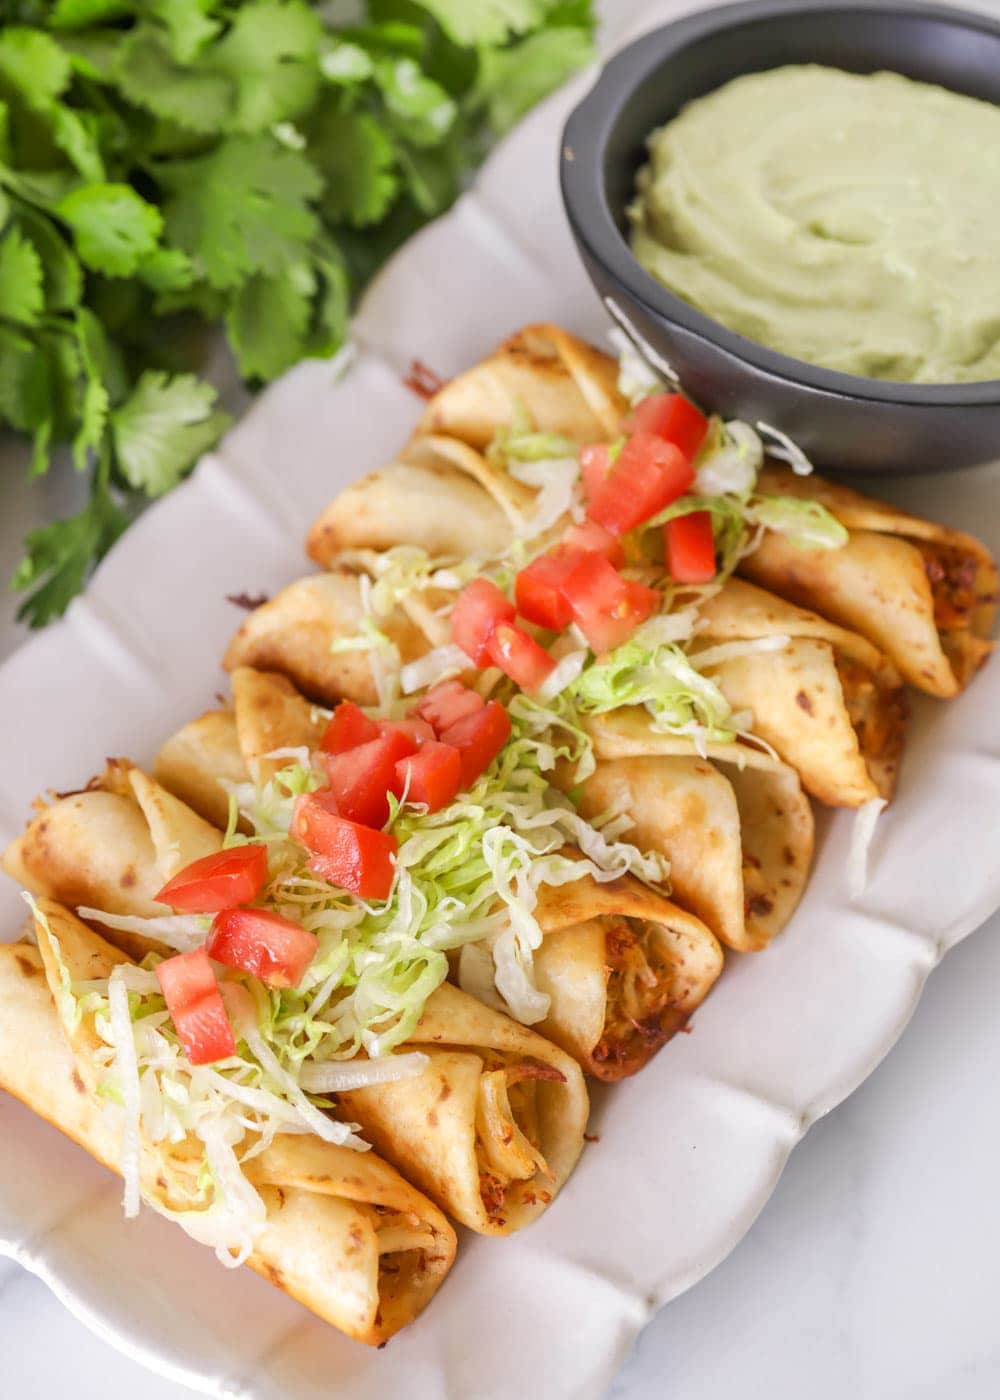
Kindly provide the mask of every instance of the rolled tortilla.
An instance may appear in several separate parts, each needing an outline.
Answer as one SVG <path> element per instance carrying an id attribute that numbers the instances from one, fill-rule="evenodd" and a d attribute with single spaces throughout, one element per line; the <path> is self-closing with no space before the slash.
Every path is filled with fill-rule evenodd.
<path id="1" fill-rule="evenodd" d="M 804 891 L 814 851 L 813 812 L 794 769 L 764 752 L 743 744 L 709 744 L 705 759 L 694 752 L 689 740 L 655 732 L 643 710 L 632 708 L 590 718 L 588 724 L 598 761 L 596 772 L 580 789 L 583 815 L 613 808 L 628 811 L 636 823 L 627 836 L 641 848 L 661 851 L 670 860 L 672 893 L 684 907 L 698 915 L 726 946 L 746 952 L 763 948 L 787 925 Z"/>
<path id="2" fill-rule="evenodd" d="M 376 1155 L 326 1143 L 314 1137 L 282 1135 L 247 1165 L 247 1173 L 266 1203 L 267 1220 L 248 1266 L 350 1337 L 378 1346 L 421 1313 L 454 1262 L 455 1233 L 440 1211 Z M 0 1085 L 114 1171 L 120 1171 L 120 1137 L 91 1088 L 95 1075 L 85 1017 L 69 1046 L 45 977 L 58 989 L 59 982 L 45 925 L 38 924 L 39 949 L 24 944 L 0 945 Z M 72 977 L 105 977 L 123 956 L 58 905 L 44 900 L 42 906 Z M 190 1173 L 190 1153 L 184 1146 L 143 1145 L 142 1193 L 148 1204 L 158 1210 L 184 1208 L 186 1202 L 173 1196 L 177 1182 Z"/>
<path id="3" fill-rule="evenodd" d="M 567 885 L 540 889 L 537 917 L 545 936 L 534 957 L 537 986 L 551 997 L 550 1011 L 537 1029 L 573 1056 L 587 1072 L 602 1080 L 616 1081 L 638 1072 L 684 1024 L 708 994 L 722 969 L 724 955 L 706 924 L 659 893 L 628 877 L 602 884 L 588 877 Z"/>
<path id="4" fill-rule="evenodd" d="M 740 579 L 732 579 L 700 606 L 695 655 L 726 643 L 782 636 L 790 639 L 784 649 L 734 656 L 705 668 L 735 710 L 751 710 L 753 732 L 773 747 L 780 757 L 797 770 L 807 791 L 829 805 L 858 806 L 876 796 L 892 797 L 904 740 L 907 711 L 900 678 L 894 667 L 866 639 Z"/>
<path id="5" fill-rule="evenodd" d="M 535 431 L 568 437 L 579 445 L 615 437 L 629 406 L 617 387 L 618 365 L 614 359 L 556 325 L 538 323 L 522 328 L 503 342 L 491 356 L 449 382 L 430 399 L 416 429 L 416 435 L 441 434 L 456 437 L 481 450 L 488 446 L 499 427 L 506 427 L 519 413 L 526 414 Z"/>
<path id="6" fill-rule="evenodd" d="M 155 758 L 152 769 L 154 779 L 214 826 L 225 830 L 229 813 L 229 797 L 224 782 L 240 783 L 249 780 L 249 775 L 240 746 L 235 714 L 232 709 L 209 710 L 188 723 L 165 743 Z"/>
<path id="7" fill-rule="evenodd" d="M 37 815 L 3 853 L 2 868 L 30 892 L 74 906 L 88 906 L 112 913 L 150 917 L 170 912 L 153 898 L 171 876 L 196 859 L 221 849 L 223 834 L 128 760 L 111 760 L 102 776 L 86 790 L 46 802 L 39 798 Z M 114 932 L 109 935 L 117 945 L 140 959 L 149 948 L 148 940 L 128 932 Z"/>
<path id="8" fill-rule="evenodd" d="M 338 1095 L 338 1109 L 361 1125 L 363 1136 L 454 1218 L 480 1234 L 507 1235 L 529 1223 L 547 1207 L 567 1179 L 581 1152 L 590 1103 L 581 1071 L 574 1059 L 543 1037 L 446 983 L 431 995 L 414 1033 L 404 1044 L 428 1054 L 431 1066 L 420 1076 Z"/>
<path id="9" fill-rule="evenodd" d="M 327 713 L 305 699 L 284 675 L 237 666 L 232 675 L 233 707 L 205 712 L 168 739 L 154 759 L 153 774 L 158 782 L 215 826 L 225 830 L 229 817 L 229 792 L 226 785 L 249 782 L 252 770 L 265 782 L 290 761 L 287 756 L 270 757 L 277 750 L 317 747 L 327 720 Z"/>
<path id="10" fill-rule="evenodd" d="M 364 550 L 382 551 L 403 544 L 423 549 L 432 557 L 464 558 L 496 555 L 510 543 L 513 530 L 529 510 L 536 494 L 461 440 L 440 435 L 414 438 L 394 462 L 369 474 L 338 494 L 315 521 L 307 537 L 307 554 L 322 567 L 330 567 L 342 552 Z"/>
<path id="11" fill-rule="evenodd" d="M 910 684 L 933 695 L 949 698 L 965 687 L 994 646 L 989 637 L 995 617 L 998 588 L 997 568 L 987 548 L 971 535 L 908 514 L 892 506 L 813 476 L 801 478 L 782 466 L 768 465 L 760 475 L 759 490 L 819 501 L 849 530 L 849 542 L 841 549 L 802 550 L 776 532 L 766 531 L 760 545 L 740 564 L 740 571 L 754 581 L 863 635 L 886 655 Z"/>
<path id="12" fill-rule="evenodd" d="M 222 665 L 229 672 L 245 665 L 260 670 L 277 672 L 289 678 L 308 699 L 331 705 L 341 698 L 350 698 L 360 704 L 374 704 L 379 699 L 370 650 L 330 651 L 334 640 L 359 635 L 364 614 L 361 599 L 361 585 L 357 576 L 342 570 L 308 576 L 293 583 L 250 613 L 226 649 Z M 381 628 L 404 662 L 415 659 L 428 648 L 423 631 L 399 608 L 381 623 Z"/>

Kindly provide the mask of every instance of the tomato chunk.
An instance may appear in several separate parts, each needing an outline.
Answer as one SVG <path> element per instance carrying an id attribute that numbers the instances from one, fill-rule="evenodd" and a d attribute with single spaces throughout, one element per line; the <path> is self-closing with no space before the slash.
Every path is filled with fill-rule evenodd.
<path id="1" fill-rule="evenodd" d="M 272 988 L 290 988 L 298 986 L 306 969 L 315 956 L 318 946 L 317 936 L 268 909 L 228 909 L 219 913 L 214 920 L 205 946 L 210 957 L 227 966 L 247 971 Z"/>
<path id="2" fill-rule="evenodd" d="M 167 1006 L 183 1049 L 192 1065 L 207 1064 L 235 1054 L 236 1042 L 206 951 L 203 947 L 191 952 L 177 955 L 159 963 L 155 970 Z"/>
<path id="3" fill-rule="evenodd" d="M 320 749 L 327 753 L 342 753 L 378 737 L 379 730 L 375 722 L 368 716 L 353 701 L 343 701 L 336 708 L 320 740 Z"/>
<path id="4" fill-rule="evenodd" d="M 435 730 L 428 721 L 418 717 L 412 717 L 398 720 L 381 719 L 377 721 L 378 734 L 383 736 L 397 732 L 401 734 L 418 747 L 435 738 Z"/>
<path id="5" fill-rule="evenodd" d="M 415 708 L 415 715 L 431 724 L 437 735 L 462 718 L 484 708 L 485 700 L 475 691 L 470 689 L 455 679 L 439 683 L 426 693 Z"/>
<path id="6" fill-rule="evenodd" d="M 384 825 L 389 815 L 388 792 L 399 794 L 396 766 L 399 760 L 415 752 L 418 745 L 406 735 L 396 730 L 341 754 L 324 755 L 332 797 L 339 814 L 352 821 L 376 828 Z"/>
<path id="7" fill-rule="evenodd" d="M 501 750 L 511 731 L 511 723 L 506 710 L 498 701 L 490 701 L 482 710 L 461 719 L 441 734 L 441 741 L 458 749 L 461 760 L 461 789 L 470 787 Z"/>
<path id="8" fill-rule="evenodd" d="M 614 567 L 621 567 L 625 561 L 625 554 L 619 539 L 603 526 L 592 520 L 587 520 L 582 523 L 569 526 L 563 536 L 564 545 L 569 549 L 603 554 Z"/>
<path id="9" fill-rule="evenodd" d="M 525 691 L 536 690 L 555 667 L 555 663 L 546 651 L 523 629 L 510 623 L 500 623 L 495 630 L 489 644 L 489 659 Z"/>
<path id="10" fill-rule="evenodd" d="M 512 622 L 516 614 L 515 608 L 496 585 L 484 578 L 476 578 L 466 585 L 459 596 L 451 616 L 451 638 L 479 667 L 487 664 L 488 643 L 498 622 Z"/>
<path id="11" fill-rule="evenodd" d="M 518 573 L 515 582 L 515 594 L 518 610 L 529 621 L 552 630 L 562 630 L 572 619 L 572 612 L 563 594 L 564 581 L 574 562 L 574 555 L 566 549 L 558 548 L 539 556 Z"/>
<path id="12" fill-rule="evenodd" d="M 622 577 L 603 556 L 592 553 L 580 557 L 566 584 L 566 595 L 570 602 L 576 622 L 596 653 L 604 653 L 625 642 L 640 624 L 661 607 L 662 599 L 656 591 Z"/>
<path id="13" fill-rule="evenodd" d="M 584 493 L 588 500 L 592 499 L 605 480 L 611 468 L 609 444 L 599 443 L 586 446 L 582 449 L 580 458 L 583 487 Z"/>
<path id="14" fill-rule="evenodd" d="M 399 849 L 396 836 L 351 821 L 335 813 L 323 792 L 302 795 L 296 800 L 292 834 L 314 853 L 308 868 L 322 878 L 365 899 L 385 900 L 390 893 L 394 871 L 393 858 Z"/>
<path id="15" fill-rule="evenodd" d="M 663 393 L 649 396 L 640 402 L 633 411 L 632 420 L 634 430 L 655 435 L 677 446 L 690 462 L 694 459 L 701 447 L 709 427 L 709 419 L 680 393 Z"/>
<path id="16" fill-rule="evenodd" d="M 711 512 L 698 511 L 667 521 L 664 528 L 665 555 L 671 576 L 677 582 L 699 584 L 711 581 L 716 573 L 715 549 Z"/>
<path id="17" fill-rule="evenodd" d="M 171 878 L 156 895 L 156 900 L 182 912 L 197 913 L 214 913 L 251 902 L 257 897 L 267 880 L 268 862 L 266 846 L 258 844 L 249 844 L 221 851 L 194 861 Z"/>
<path id="18" fill-rule="evenodd" d="M 687 491 L 694 479 L 694 473 L 689 461 L 677 446 L 651 434 L 636 432 L 626 441 L 610 474 L 587 506 L 589 517 L 618 537 L 643 523 Z"/>
<path id="19" fill-rule="evenodd" d="M 453 746 L 435 740 L 425 743 L 415 755 L 401 760 L 397 765 L 397 774 L 408 802 L 425 804 L 430 812 L 438 811 L 452 801 L 460 789 L 462 773 L 462 764 L 459 750 Z"/>

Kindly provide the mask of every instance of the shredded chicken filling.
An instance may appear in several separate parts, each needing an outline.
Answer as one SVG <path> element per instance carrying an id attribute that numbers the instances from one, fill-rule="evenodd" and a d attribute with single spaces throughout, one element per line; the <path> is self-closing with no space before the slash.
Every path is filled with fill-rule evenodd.
<path id="1" fill-rule="evenodd" d="M 554 1176 L 542 1152 L 538 1095 L 538 1081 L 563 1082 L 563 1074 L 552 1066 L 522 1061 L 486 1066 L 480 1080 L 476 1116 L 476 1144 L 481 1194 L 488 1214 L 494 1217 L 502 1216 L 513 1183 L 527 1183 L 541 1177 L 552 1183 Z M 543 1199 L 547 1193 L 540 1191 Z"/>
<path id="2" fill-rule="evenodd" d="M 993 600 L 977 593 L 977 560 L 961 548 L 932 541 L 913 541 L 921 553 L 932 592 L 935 624 L 939 630 L 945 632 L 971 629 L 976 608 Z"/>
<path id="3" fill-rule="evenodd" d="M 594 1061 L 620 1061 L 630 1056 L 637 1047 L 660 1044 L 664 1036 L 663 1013 L 672 1004 L 673 984 L 670 967 L 659 952 L 654 925 L 622 918 L 608 921 L 605 938 L 605 969 L 607 978 L 605 1027 L 601 1039 L 593 1052 Z"/>
<path id="4" fill-rule="evenodd" d="M 838 654 L 836 664 L 849 717 L 857 735 L 862 755 L 870 762 L 888 762 L 898 757 L 902 749 L 907 711 L 905 695 L 902 687 L 885 688 L 878 685 L 871 671 L 856 661 Z"/>
<path id="5" fill-rule="evenodd" d="M 375 1224 L 379 1257 L 411 1251 L 433 1249 L 437 1243 L 435 1234 L 428 1224 L 416 1212 L 394 1211 L 375 1206 L 376 1216 Z"/>

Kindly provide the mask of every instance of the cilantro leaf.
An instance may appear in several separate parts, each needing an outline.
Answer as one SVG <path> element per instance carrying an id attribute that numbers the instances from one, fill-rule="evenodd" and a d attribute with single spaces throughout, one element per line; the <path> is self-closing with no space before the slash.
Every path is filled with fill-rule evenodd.
<path id="1" fill-rule="evenodd" d="M 53 100 L 61 94 L 70 81 L 71 71 L 70 60 L 56 41 L 40 30 L 19 26 L 10 26 L 0 31 L 0 73 L 21 92 L 30 105 L 37 106 Z"/>
<path id="2" fill-rule="evenodd" d="M 348 222 L 357 228 L 382 220 L 399 191 L 399 179 L 396 169 L 396 145 L 375 117 L 366 113 L 341 112 L 332 104 L 319 109 L 309 128 L 310 144 L 326 182 L 321 205 L 324 216 L 332 223 Z"/>
<path id="3" fill-rule="evenodd" d="M 21 604 L 17 616 L 34 628 L 41 627 L 64 612 L 69 602 L 82 588 L 93 562 L 99 561 L 126 528 L 128 519 L 104 488 L 97 486 L 87 506 L 76 515 L 31 531 L 25 539 L 25 555 L 11 580 L 12 589 L 23 589 L 41 583 Z"/>
<path id="4" fill-rule="evenodd" d="M 286 265 L 273 276 L 257 275 L 249 279 L 237 292 L 226 318 L 226 328 L 242 377 L 250 379 L 273 379 L 296 363 L 304 354 L 311 314 L 312 300 L 316 290 L 316 277 L 308 261 Z"/>
<path id="5" fill-rule="evenodd" d="M 118 88 L 130 102 L 191 131 L 208 133 L 220 130 L 232 109 L 233 85 L 224 74 L 184 65 L 173 53 L 168 37 L 152 26 L 140 24 L 122 39 L 113 72 Z"/>
<path id="6" fill-rule="evenodd" d="M 190 373 L 170 376 L 160 371 L 146 371 L 140 378 L 131 396 L 111 414 L 111 428 L 117 466 L 128 484 L 152 497 L 159 496 L 175 485 L 203 452 L 216 442 L 230 422 L 228 415 L 214 409 L 216 391 Z"/>
<path id="7" fill-rule="evenodd" d="M 423 74 L 419 66 L 412 58 L 381 59 L 376 65 L 375 76 L 389 112 L 396 120 L 397 130 L 416 146 L 433 146 L 442 142 L 454 124 L 457 113 L 456 103 L 441 86 Z"/>
<path id="8" fill-rule="evenodd" d="M 294 118 L 310 106 L 314 100 L 319 81 L 318 56 L 322 25 L 317 15 L 301 0 L 253 0 L 240 8 L 227 35 L 212 48 L 211 63 L 230 78 L 235 88 L 234 108 L 229 124 L 239 131 L 260 132 L 278 122 Z"/>
<path id="9" fill-rule="evenodd" d="M 129 13 L 129 6 L 122 0 L 57 0 L 50 21 L 54 29 L 76 29 L 124 17 Z"/>
<path id="10" fill-rule="evenodd" d="M 459 45 L 501 45 L 512 35 L 521 34 L 541 23 L 545 18 L 547 7 L 546 0 L 478 0 L 474 5 L 467 0 L 420 0 L 421 6 L 434 16 L 448 35 Z"/>
<path id="11" fill-rule="evenodd" d="M 78 253 L 84 264 L 96 271 L 115 277 L 127 277 L 134 273 L 142 261 L 156 249 L 163 222 L 159 209 L 147 202 L 127 184 L 93 184 L 74 191 L 59 201 L 56 211 L 72 228 Z"/>
<path id="12" fill-rule="evenodd" d="M 42 268 L 45 308 L 51 312 L 71 309 L 79 303 L 83 287 L 83 275 L 78 261 L 53 220 L 27 205 L 18 203 L 14 208 L 13 221 L 28 237 L 40 259 Z"/>
<path id="13" fill-rule="evenodd" d="M 33 243 L 14 225 L 0 241 L 0 317 L 27 326 L 35 324 L 44 310 L 45 303 L 42 261 Z"/>
<path id="14" fill-rule="evenodd" d="M 547 29 L 530 35 L 516 44 L 505 48 L 485 49 L 480 56 L 480 69 L 475 91 L 477 97 L 484 101 L 492 129 L 499 134 L 506 132 L 532 107 L 572 74 L 593 60 L 596 52 L 588 35 L 581 27 Z"/>
<path id="15" fill-rule="evenodd" d="M 207 13 L 213 6 L 213 0 L 144 0 L 143 9 L 147 14 L 161 22 L 166 28 L 174 57 L 181 63 L 190 63 L 209 41 L 218 34 L 222 24 Z"/>
<path id="16" fill-rule="evenodd" d="M 157 170 L 159 180 L 171 195 L 165 210 L 169 240 L 189 255 L 197 269 L 213 287 L 224 289 L 238 286 L 251 272 L 266 271 L 302 257 L 304 247 L 318 231 L 318 218 L 309 205 L 321 193 L 322 181 L 314 166 L 301 153 L 283 148 L 269 136 L 237 136 L 225 140 L 213 151 L 196 159 L 166 163 Z"/>

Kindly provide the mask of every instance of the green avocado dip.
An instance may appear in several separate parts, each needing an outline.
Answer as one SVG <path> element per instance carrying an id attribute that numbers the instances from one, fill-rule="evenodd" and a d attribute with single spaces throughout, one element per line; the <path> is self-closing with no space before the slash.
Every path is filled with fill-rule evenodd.
<path id="1" fill-rule="evenodd" d="M 637 178 L 637 195 L 629 211 L 632 249 L 639 262 L 677 295 L 734 331 L 777 351 L 829 369 L 886 380 L 936 384 L 1000 379 L 1000 107 L 889 72 L 863 76 L 819 66 L 790 66 L 738 78 L 690 105 L 648 139 L 649 159 Z"/>

